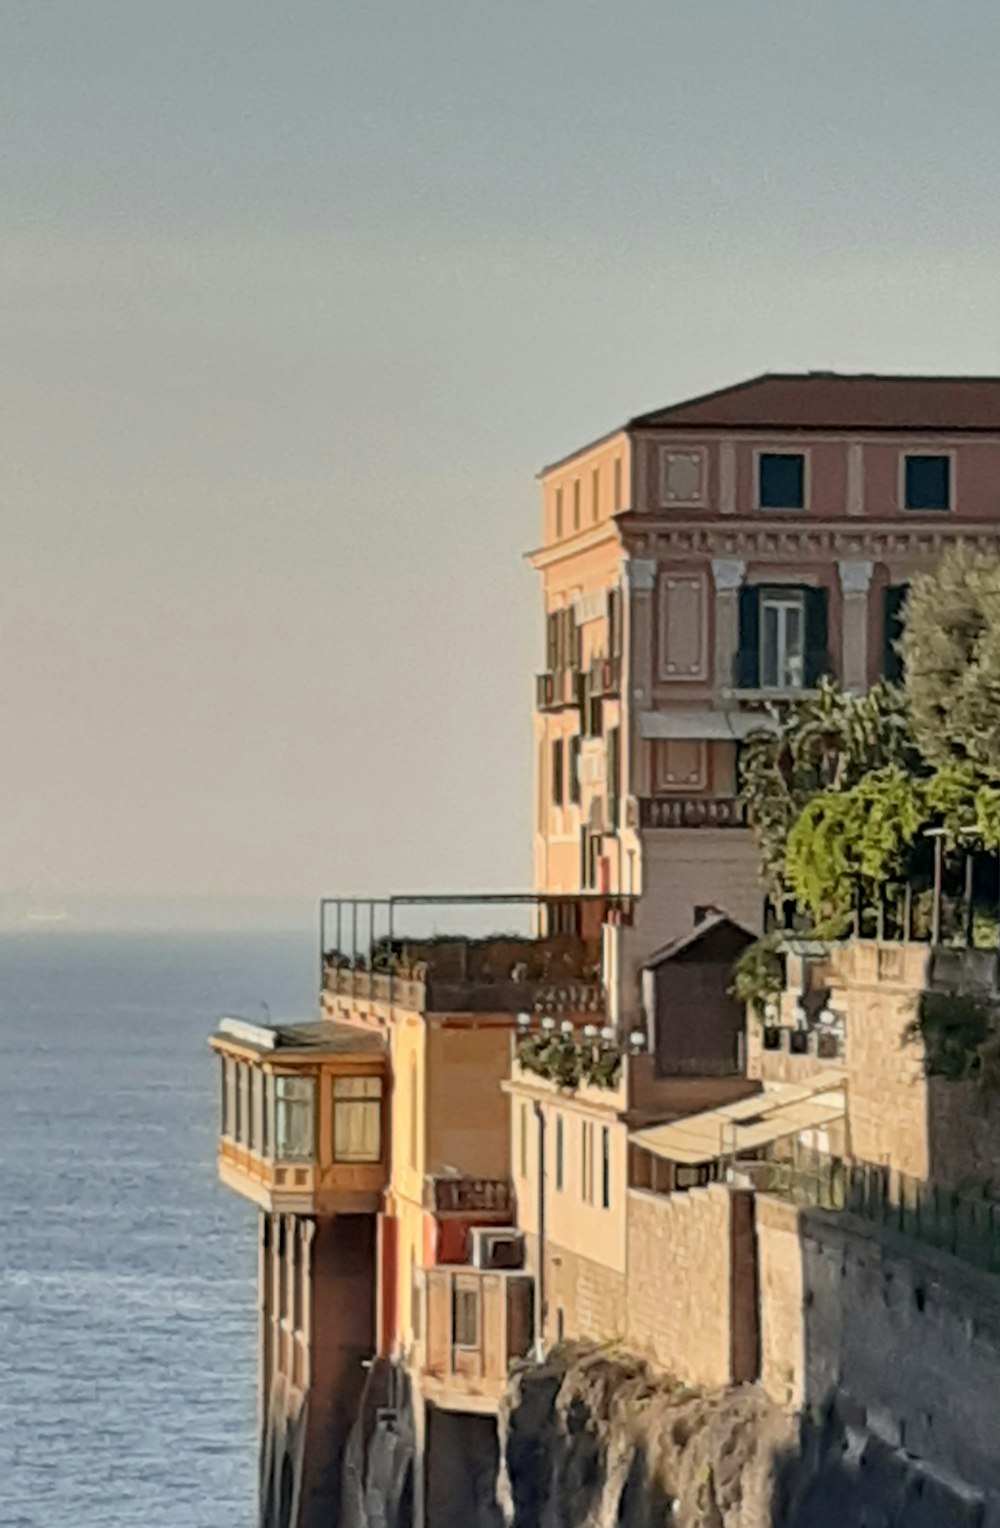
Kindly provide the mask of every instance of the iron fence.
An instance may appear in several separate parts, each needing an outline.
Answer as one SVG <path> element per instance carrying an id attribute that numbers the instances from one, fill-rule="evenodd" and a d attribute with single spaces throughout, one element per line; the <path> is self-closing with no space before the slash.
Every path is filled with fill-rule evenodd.
<path id="1" fill-rule="evenodd" d="M 752 1176 L 759 1191 L 776 1194 L 798 1205 L 851 1213 L 870 1223 L 951 1254 L 976 1267 L 1000 1274 L 1000 1202 L 983 1195 L 953 1192 L 900 1171 L 875 1164 L 847 1160 L 817 1152 L 800 1150 L 793 1159 L 752 1163 Z"/>

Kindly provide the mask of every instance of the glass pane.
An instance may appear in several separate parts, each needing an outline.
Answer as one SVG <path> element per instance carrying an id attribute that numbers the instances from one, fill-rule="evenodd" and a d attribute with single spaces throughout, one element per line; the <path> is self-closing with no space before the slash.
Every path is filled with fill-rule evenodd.
<path id="1" fill-rule="evenodd" d="M 912 456 L 905 459 L 905 504 L 908 509 L 925 510 L 947 510 L 950 506 L 950 459 L 943 456 Z"/>
<path id="2" fill-rule="evenodd" d="M 381 1103 L 376 1100 L 359 1100 L 355 1101 L 336 1101 L 334 1111 L 334 1159 L 340 1162 L 378 1162 L 381 1157 Z"/>
<path id="3" fill-rule="evenodd" d="M 804 650 L 802 608 L 797 605 L 789 605 L 784 608 L 784 667 L 783 684 L 790 688 L 802 687 Z"/>
<path id="4" fill-rule="evenodd" d="M 804 457 L 800 454 L 776 454 L 763 453 L 759 459 L 759 503 L 762 508 L 802 508 L 804 504 Z"/>
<path id="5" fill-rule="evenodd" d="M 280 1077 L 275 1079 L 276 1095 L 276 1117 L 275 1121 L 276 1157 L 280 1160 L 311 1160 L 313 1156 L 314 1128 L 313 1079 L 297 1079 Z"/>
<path id="6" fill-rule="evenodd" d="M 779 610 L 774 604 L 764 603 L 762 610 L 761 637 L 761 685 L 765 688 L 777 688 L 779 684 L 778 653 L 779 631 Z"/>

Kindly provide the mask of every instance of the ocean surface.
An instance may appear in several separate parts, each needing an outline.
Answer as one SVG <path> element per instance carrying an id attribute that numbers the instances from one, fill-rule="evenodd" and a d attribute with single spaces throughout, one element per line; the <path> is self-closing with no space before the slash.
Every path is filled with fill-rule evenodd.
<path id="1" fill-rule="evenodd" d="M 316 950 L 310 935 L 78 934 L 57 930 L 0 936 L 0 1525 L 4 1528 L 252 1528 L 255 1518 L 256 1420 L 255 1210 L 215 1183 L 218 1078 L 205 1039 L 221 1012 L 298 1017 L 314 1012 Z"/>

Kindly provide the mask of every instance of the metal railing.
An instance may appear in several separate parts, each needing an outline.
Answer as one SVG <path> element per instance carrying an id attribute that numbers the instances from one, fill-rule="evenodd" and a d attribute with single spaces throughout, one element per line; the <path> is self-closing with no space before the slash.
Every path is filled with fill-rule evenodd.
<path id="1" fill-rule="evenodd" d="M 494 1213 L 510 1214 L 513 1206 L 513 1188 L 509 1179 L 486 1178 L 462 1176 L 433 1176 L 425 1180 L 425 1207 L 437 1213 L 453 1212 L 463 1214 Z"/>
<path id="2" fill-rule="evenodd" d="M 1000 1274 L 1000 1202 L 981 1195 L 954 1192 L 891 1168 L 800 1149 L 793 1159 L 739 1164 L 751 1173 L 757 1191 L 773 1194 L 802 1206 L 851 1213 L 872 1224 L 947 1253 L 988 1272 Z"/>

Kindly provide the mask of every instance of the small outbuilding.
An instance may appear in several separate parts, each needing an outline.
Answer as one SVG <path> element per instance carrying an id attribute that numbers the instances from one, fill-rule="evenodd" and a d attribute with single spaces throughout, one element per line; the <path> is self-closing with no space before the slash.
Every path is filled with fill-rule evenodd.
<path id="1" fill-rule="evenodd" d="M 720 911 L 707 908 L 695 926 L 648 957 L 642 967 L 642 991 L 648 1041 L 654 1060 L 656 1077 L 737 1075 L 746 1070 L 745 1017 L 743 1006 L 729 994 L 734 964 L 756 936 Z"/>

